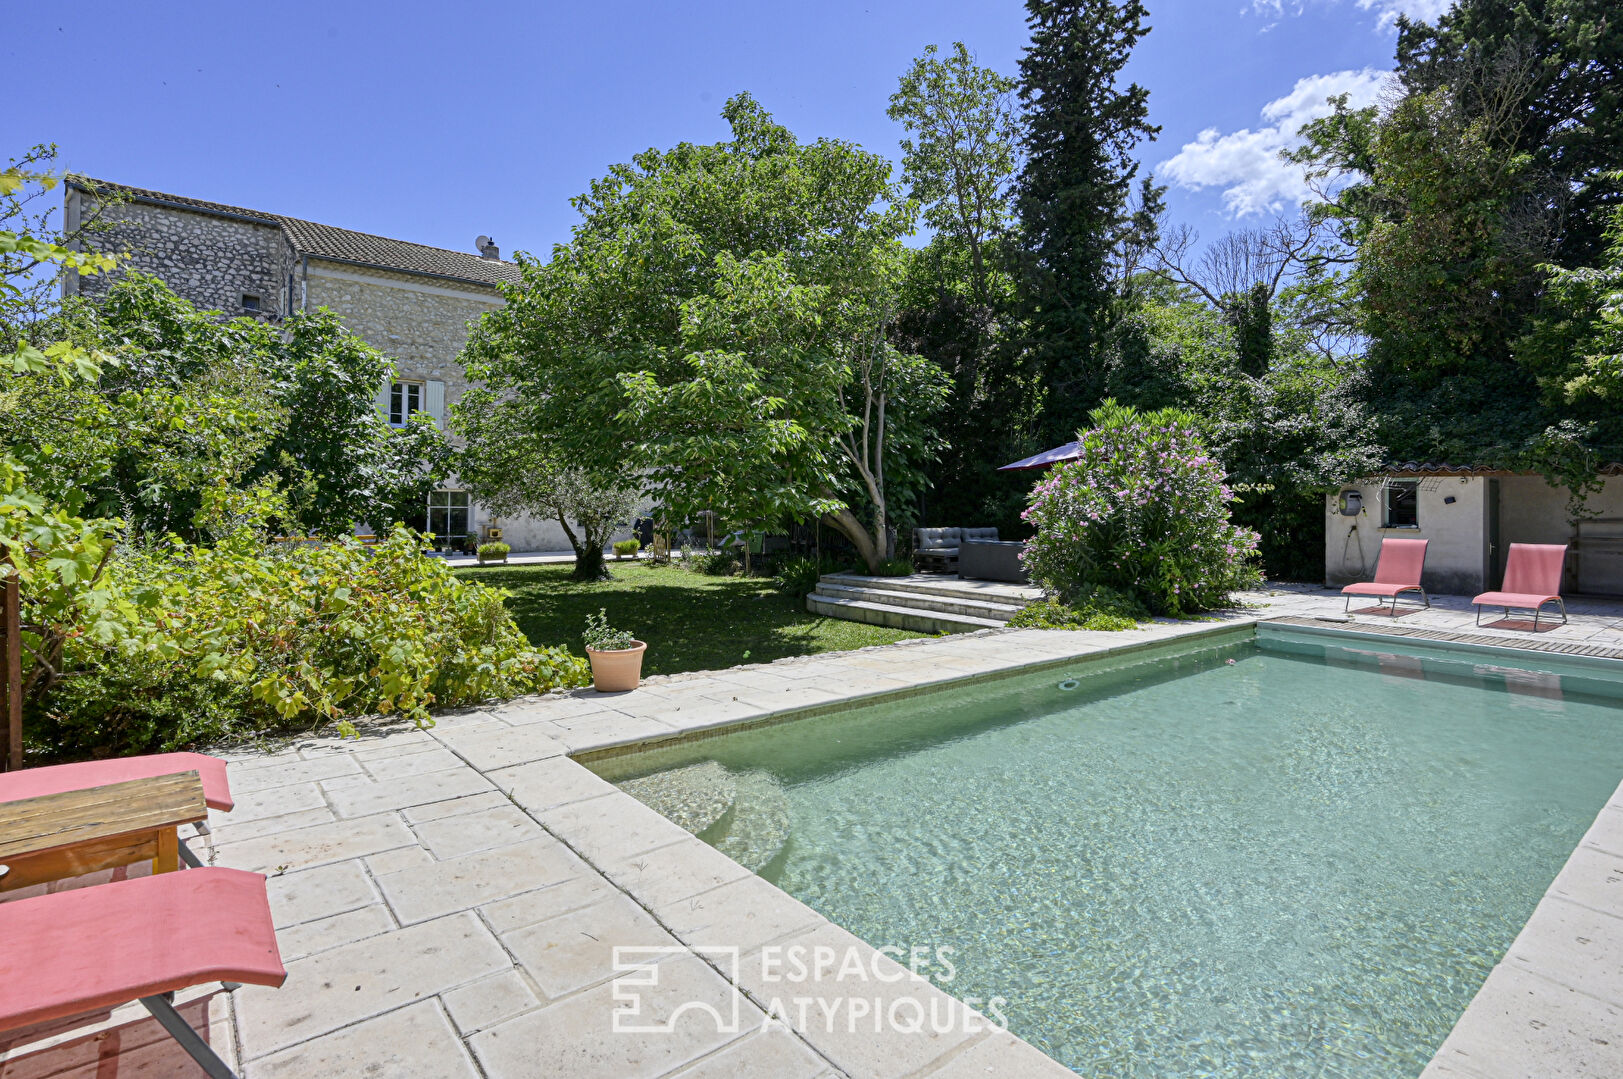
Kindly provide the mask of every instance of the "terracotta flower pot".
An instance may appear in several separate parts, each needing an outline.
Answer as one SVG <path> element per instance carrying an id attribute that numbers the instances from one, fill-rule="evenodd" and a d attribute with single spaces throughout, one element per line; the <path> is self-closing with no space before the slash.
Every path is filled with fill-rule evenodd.
<path id="1" fill-rule="evenodd" d="M 617 650 L 606 650 L 586 649 L 592 669 L 594 688 L 602 692 L 628 691 L 637 688 L 640 680 L 640 672 L 644 653 L 647 647 L 646 642 L 635 641 L 632 648 Z"/>

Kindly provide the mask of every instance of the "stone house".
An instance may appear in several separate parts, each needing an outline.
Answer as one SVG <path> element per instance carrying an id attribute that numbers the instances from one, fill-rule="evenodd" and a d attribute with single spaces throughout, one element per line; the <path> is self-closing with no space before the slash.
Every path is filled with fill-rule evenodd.
<path id="1" fill-rule="evenodd" d="M 378 408 L 396 424 L 415 411 L 425 411 L 443 426 L 448 409 L 469 385 L 457 358 L 467 339 L 469 323 L 504 302 L 497 286 L 520 279 L 517 265 L 501 259 L 498 248 L 484 236 L 476 253 L 440 249 L 275 214 L 74 176 L 66 184 L 65 226 L 72 231 L 89 212 L 98 192 L 116 193 L 124 200 L 108 217 L 114 219 L 104 241 L 109 249 L 129 252 L 122 265 L 160 277 L 178 295 L 203 308 L 273 320 L 327 306 L 350 330 L 394 360 L 393 378 L 378 390 Z M 515 550 L 568 550 L 568 541 L 557 521 L 533 518 L 495 519 L 452 479 L 431 495 L 421 519 L 408 523 L 439 533 L 473 533 L 483 538 L 496 526 Z M 117 274 L 92 277 L 68 276 L 63 291 L 93 296 L 106 292 Z"/>
<path id="2" fill-rule="evenodd" d="M 1502 583 L 1509 544 L 1518 542 L 1567 544 L 1563 593 L 1605 596 L 1623 595 L 1623 463 L 1602 468 L 1603 486 L 1586 500 L 1583 514 L 1574 522 L 1568 506 L 1570 491 L 1550 484 L 1541 476 L 1468 465 L 1415 462 L 1391 466 L 1380 474 L 1346 485 L 1328 496 L 1325 507 L 1326 584 L 1334 586 L 1372 578 L 1383 537 L 1408 537 L 1429 539 L 1423 584 L 1431 592 L 1470 595 L 1496 588 Z"/>

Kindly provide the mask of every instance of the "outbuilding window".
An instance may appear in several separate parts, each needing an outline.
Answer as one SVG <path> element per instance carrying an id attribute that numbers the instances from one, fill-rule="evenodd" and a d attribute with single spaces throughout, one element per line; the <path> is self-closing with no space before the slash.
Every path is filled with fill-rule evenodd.
<path id="1" fill-rule="evenodd" d="M 1389 480 L 1383 488 L 1383 528 L 1418 528 L 1418 480 Z"/>
<path id="2" fill-rule="evenodd" d="M 261 310 L 261 301 L 259 296 L 255 294 L 243 294 L 241 298 L 241 305 L 243 310 L 247 312 L 256 313 Z"/>

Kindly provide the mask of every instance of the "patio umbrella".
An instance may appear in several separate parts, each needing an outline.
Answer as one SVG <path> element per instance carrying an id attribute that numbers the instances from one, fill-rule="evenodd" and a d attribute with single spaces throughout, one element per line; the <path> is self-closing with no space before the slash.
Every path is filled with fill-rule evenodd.
<path id="1" fill-rule="evenodd" d="M 1077 459 L 1079 455 L 1079 441 L 1073 441 L 1000 467 L 996 471 L 1018 471 L 1044 469 L 1061 462 Z"/>

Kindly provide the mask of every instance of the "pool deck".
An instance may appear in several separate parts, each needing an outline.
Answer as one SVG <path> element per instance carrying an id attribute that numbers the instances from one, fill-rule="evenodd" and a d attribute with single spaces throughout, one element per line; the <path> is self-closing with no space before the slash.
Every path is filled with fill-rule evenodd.
<path id="1" fill-rule="evenodd" d="M 1063 1076 L 1073 1074 L 900 966 L 592 773 L 571 757 L 790 716 L 830 706 L 1224 630 L 1268 617 L 1339 618 L 1341 598 L 1318 588 L 1284 588 L 1248 597 L 1254 606 L 1199 623 L 1158 623 L 1123 633 L 991 631 L 651 680 L 630 694 L 574 691 L 443 716 L 432 730 L 373 726 L 357 741 L 315 738 L 232 759 L 235 811 L 211 816 L 213 863 L 265 872 L 289 979 L 282 988 L 182 993 L 183 1010 L 247 1079 L 301 1076 L 440 1077 L 880 1077 Z M 1427 1071 L 1427 1076 L 1612 1076 L 1623 1074 L 1623 791 L 1606 808 Z M 195 1074 L 139 1009 L 123 1008 L 106 1021 L 0 1052 L 6 1078 Z M 613 1032 L 610 1024 L 628 989 L 613 961 L 613 945 L 656 948 L 658 984 L 641 987 L 641 1025 L 654 1026 L 695 1001 L 738 1017 L 725 1026 L 690 1010 L 665 1031 Z M 1481 634 L 1511 642 L 1533 637 L 1512 627 L 1474 629 L 1468 606 L 1444 596 L 1431 610 L 1398 618 L 1355 614 L 1350 628 Z M 1623 648 L 1623 603 L 1572 604 L 1572 622 L 1535 639 L 1585 649 Z M 857 957 L 872 976 L 842 979 L 845 969 L 790 983 L 763 961 L 797 946 Z M 853 1029 L 846 1010 L 857 1000 L 904 1020 L 935 1007 L 944 1029 L 909 1032 L 866 1016 Z"/>

